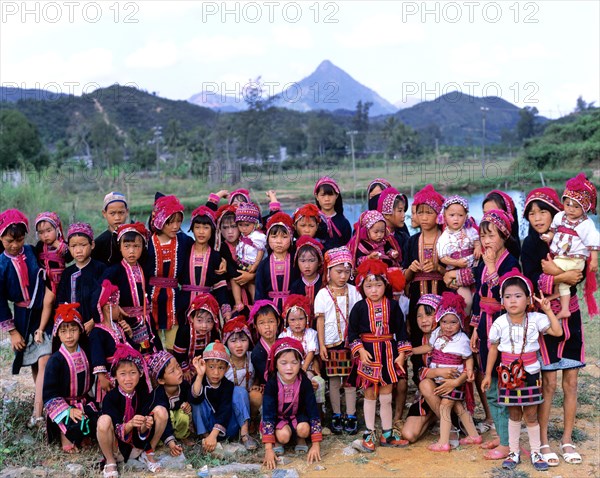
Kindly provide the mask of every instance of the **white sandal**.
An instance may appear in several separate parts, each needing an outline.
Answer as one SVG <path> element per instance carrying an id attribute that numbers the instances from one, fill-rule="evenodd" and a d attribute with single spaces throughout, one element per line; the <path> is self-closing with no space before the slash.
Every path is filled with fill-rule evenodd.
<path id="1" fill-rule="evenodd" d="M 150 452 L 142 452 L 138 458 L 138 461 L 145 464 L 148 470 L 153 473 L 157 473 L 161 468 L 161 463 L 157 461 L 153 462 L 149 460 L 148 456 L 150 456 L 154 457 L 154 452 L 152 451 Z"/>
<path id="2" fill-rule="evenodd" d="M 103 468 L 103 478 L 117 478 L 119 477 L 118 466 L 116 463 L 112 463 L 108 464 L 105 464 Z M 109 467 L 113 468 L 109 472 Z"/>
<path id="3" fill-rule="evenodd" d="M 581 455 L 577 452 L 564 452 L 564 447 L 572 447 L 575 451 L 576 447 L 572 444 L 568 443 L 564 444 L 561 443 L 560 447 L 562 452 L 562 456 L 565 462 L 569 464 L 581 464 L 582 460 Z"/>
<path id="4" fill-rule="evenodd" d="M 557 454 L 553 452 L 549 452 L 551 453 L 541 453 L 541 454 L 543 458 L 547 463 L 550 467 L 558 466 L 560 462 L 559 458 Z M 547 445 L 541 445 L 540 448 L 540 452 L 542 451 L 541 450 L 546 448 L 550 449 L 551 448 L 549 444 L 545 444 Z"/>

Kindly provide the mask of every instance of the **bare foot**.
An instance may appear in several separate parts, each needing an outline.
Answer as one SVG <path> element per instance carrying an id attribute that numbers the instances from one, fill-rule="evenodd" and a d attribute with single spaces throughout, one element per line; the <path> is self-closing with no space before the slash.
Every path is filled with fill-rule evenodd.
<path id="1" fill-rule="evenodd" d="M 558 320 L 569 318 L 571 314 L 568 308 L 566 309 L 561 309 L 559 313 L 555 315 Z"/>
<path id="2" fill-rule="evenodd" d="M 500 446 L 500 439 L 501 438 L 497 437 L 480 445 L 480 448 L 490 450 Z"/>

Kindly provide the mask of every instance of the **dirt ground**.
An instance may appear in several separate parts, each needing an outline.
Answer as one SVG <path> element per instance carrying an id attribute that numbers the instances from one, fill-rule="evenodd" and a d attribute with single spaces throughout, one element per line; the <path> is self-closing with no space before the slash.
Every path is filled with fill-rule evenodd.
<path id="1" fill-rule="evenodd" d="M 419 442 L 403 449 L 379 448 L 372 455 L 363 453 L 347 456 L 342 452 L 357 437 L 339 436 L 327 436 L 322 445 L 322 463 L 307 465 L 305 458 L 286 451 L 290 463 L 280 468 L 294 469 L 303 477 L 319 478 L 342 477 L 398 477 L 409 476 L 414 478 L 427 477 L 475 477 L 488 476 L 499 478 L 537 476 L 527 457 L 514 473 L 501 470 L 500 461 L 487 461 L 483 459 L 484 450 L 476 446 L 461 447 L 446 454 L 428 452 L 426 447 L 438 437 L 429 431 Z M 578 466 L 566 464 L 562 459 L 560 465 L 539 476 L 546 476 L 550 478 L 600 477 L 600 372 L 599 361 L 589 361 L 587 367 L 580 374 L 580 404 L 577 415 L 576 434 L 581 439 L 576 443 L 584 463 Z M 0 371 L 0 390 L 15 379 L 17 383 L 13 390 L 24 397 L 31 397 L 32 383 L 30 372 L 25 368 L 19 376 L 12 376 L 8 366 L 4 360 Z M 551 445 L 554 452 L 559 453 L 558 443 L 562 424 L 561 392 L 556 393 L 551 416 Z M 189 467 L 184 470 L 165 470 L 156 475 L 166 477 L 196 477 L 198 470 Z M 63 464 L 81 462 L 81 458 L 62 456 L 57 448 L 57 460 Z M 125 471 L 121 476 L 128 477 L 152 475 L 138 471 Z M 527 436 L 524 432 L 521 437 L 521 445 L 527 446 Z M 475 414 L 476 419 L 483 417 L 480 407 Z M 263 457 L 260 451 L 254 464 Z M 250 476 L 243 472 L 237 476 Z M 489 432 L 484 435 L 484 439 L 490 436 Z M 94 476 L 87 471 L 85 476 Z M 247 456 L 243 461 L 251 462 Z"/>

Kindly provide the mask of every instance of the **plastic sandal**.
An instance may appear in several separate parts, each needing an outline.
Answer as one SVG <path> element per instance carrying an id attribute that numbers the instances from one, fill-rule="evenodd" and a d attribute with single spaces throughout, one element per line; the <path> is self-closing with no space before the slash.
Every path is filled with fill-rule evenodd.
<path id="1" fill-rule="evenodd" d="M 575 451 L 576 447 L 570 443 L 562 444 L 560 446 L 562 452 L 562 456 L 566 463 L 571 464 L 581 464 L 582 460 L 581 455 L 577 452 L 564 452 L 564 447 L 572 447 Z"/>
<path id="2" fill-rule="evenodd" d="M 549 466 L 547 462 L 543 459 L 543 457 L 540 453 L 536 452 L 532 452 L 530 456 L 531 456 L 531 461 L 533 466 L 536 471 L 547 471 Z"/>
<path id="3" fill-rule="evenodd" d="M 549 452 L 551 453 L 541 453 L 542 457 L 547 463 L 550 467 L 558 466 L 560 462 L 559 458 L 557 454 L 553 452 Z M 540 446 L 540 451 L 546 448 L 550 449 L 550 445 L 547 444 L 545 445 Z"/>
<path id="4" fill-rule="evenodd" d="M 253 451 L 257 449 L 258 445 L 257 441 L 248 434 L 246 434 L 241 436 L 241 439 L 244 446 L 247 451 Z"/>
<path id="5" fill-rule="evenodd" d="M 441 444 L 437 442 L 430 444 L 427 448 L 427 449 L 433 452 L 450 452 L 451 447 L 450 444 Z"/>
<path id="6" fill-rule="evenodd" d="M 297 444 L 294 449 L 295 452 L 298 453 L 307 453 L 308 451 L 308 447 L 306 444 L 302 445 L 303 444 Z"/>
<path id="7" fill-rule="evenodd" d="M 103 468 L 103 478 L 118 478 L 119 476 L 118 468 L 116 463 L 113 463 L 109 464 L 105 464 Z"/>
<path id="8" fill-rule="evenodd" d="M 504 461 L 503 460 L 502 467 L 503 469 L 512 470 L 516 468 L 516 467 L 520 462 L 520 453 L 510 452 Z"/>
<path id="9" fill-rule="evenodd" d="M 145 464 L 148 470 L 152 473 L 156 473 L 161 470 L 161 466 L 160 462 L 152 461 L 150 461 L 148 457 L 150 456 L 154 457 L 154 452 L 152 451 L 150 452 L 142 452 L 138 458 L 138 461 Z"/>
<path id="10" fill-rule="evenodd" d="M 459 440 L 460 445 L 477 445 L 482 443 L 483 439 L 481 435 L 476 435 L 478 436 L 468 436 L 465 438 Z"/>
<path id="11" fill-rule="evenodd" d="M 478 423 L 475 427 L 480 434 L 486 433 L 488 431 L 494 429 L 495 431 L 495 426 L 493 423 L 489 423 L 485 421 L 483 421 Z"/>
<path id="12" fill-rule="evenodd" d="M 484 454 L 484 459 L 489 460 L 498 460 L 507 458 L 509 453 L 508 452 L 504 452 L 497 449 L 492 449 L 490 450 Z"/>
<path id="13" fill-rule="evenodd" d="M 280 456 L 284 454 L 284 449 L 283 445 L 277 443 L 272 447 L 274 454 Z"/>
<path id="14" fill-rule="evenodd" d="M 68 454 L 73 454 L 78 452 L 79 451 L 77 447 L 73 444 L 69 444 L 67 445 L 63 445 L 62 448 L 63 451 Z"/>

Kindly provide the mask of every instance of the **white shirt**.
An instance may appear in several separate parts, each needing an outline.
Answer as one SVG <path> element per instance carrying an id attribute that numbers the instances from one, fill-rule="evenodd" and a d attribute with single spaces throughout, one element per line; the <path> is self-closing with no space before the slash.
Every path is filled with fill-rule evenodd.
<path id="1" fill-rule="evenodd" d="M 489 341 L 493 344 L 498 344 L 498 351 L 513 353 L 513 345 L 515 354 L 534 352 L 539 350 L 539 334 L 545 334 L 550 327 L 550 321 L 546 314 L 535 312 L 529 312 L 521 325 L 513 324 L 511 326 L 508 314 L 504 314 L 497 318 L 493 323 L 489 333 Z M 534 374 L 540 371 L 541 367 L 539 361 L 532 364 L 524 366 L 527 373 Z M 527 327 L 525 345 L 523 350 L 524 329 L 525 321 L 527 319 Z M 512 331 L 512 345 L 511 342 L 511 329 Z"/>
<path id="2" fill-rule="evenodd" d="M 587 217 L 578 224 L 570 222 L 565 215 L 564 211 L 560 211 L 554 217 L 551 226 L 551 230 L 555 231 L 559 226 L 563 225 L 575 230 L 578 235 L 572 235 L 556 231 L 550 247 L 550 251 L 560 256 L 586 258 L 590 256 L 590 248 L 597 250 L 600 248 L 600 233 L 595 227 L 594 223 L 591 218 Z"/>
<path id="3" fill-rule="evenodd" d="M 358 301 L 362 300 L 362 297 L 354 285 L 347 284 L 348 290 L 348 306 L 344 295 L 336 297 L 338 306 L 341 313 L 339 319 L 339 329 L 338 326 L 338 320 L 336 316 L 336 307 L 329 292 L 326 288 L 322 288 L 317 294 L 314 303 L 314 308 L 315 316 L 320 314 L 324 315 L 325 343 L 326 346 L 333 346 L 343 341 L 346 335 L 346 330 L 348 325 L 349 317 L 352 308 Z"/>
<path id="4" fill-rule="evenodd" d="M 236 369 L 237 381 L 238 385 L 246 389 L 248 389 L 253 386 L 255 374 L 254 367 L 251 360 L 251 352 L 247 352 L 246 357 L 248 365 L 248 369 L 244 368 Z M 236 382 L 234 379 L 234 371 L 233 366 L 230 365 L 225 374 L 225 377 L 233 383 L 235 384 Z M 246 377 L 249 377 L 248 384 L 246 382 Z"/>
<path id="5" fill-rule="evenodd" d="M 479 236 L 477 230 L 473 227 L 464 228 L 464 227 L 457 231 L 451 231 L 447 226 L 442 233 L 436 244 L 438 256 L 442 258 L 450 256 L 455 253 L 465 250 L 473 249 L 475 241 L 479 240 Z M 469 268 L 473 267 L 474 259 L 474 255 L 470 253 L 470 255 L 463 257 L 467 259 L 468 263 L 467 267 Z M 445 267 L 448 270 L 452 270 L 457 267 L 449 265 Z"/>
<path id="6" fill-rule="evenodd" d="M 265 234 L 260 231 L 256 230 L 247 236 L 253 243 L 254 245 L 245 244 L 241 239 L 236 246 L 236 254 L 239 261 L 245 264 L 254 264 L 257 259 L 258 251 L 266 251 L 266 243 L 267 239 Z"/>
<path id="7" fill-rule="evenodd" d="M 441 328 L 437 327 L 431 334 L 429 342 L 434 349 L 443 351 L 443 352 L 461 356 L 465 359 L 471 357 L 472 353 L 470 345 L 470 339 L 464 332 L 460 331 L 456 334 L 448 342 L 441 334 Z M 464 362 L 458 365 L 446 364 L 439 364 L 432 361 L 429 365 L 429 368 L 456 368 L 458 372 L 462 373 L 464 370 Z"/>

